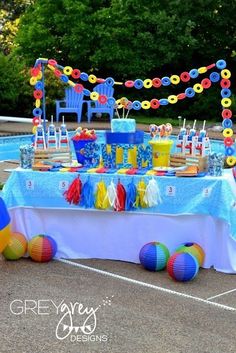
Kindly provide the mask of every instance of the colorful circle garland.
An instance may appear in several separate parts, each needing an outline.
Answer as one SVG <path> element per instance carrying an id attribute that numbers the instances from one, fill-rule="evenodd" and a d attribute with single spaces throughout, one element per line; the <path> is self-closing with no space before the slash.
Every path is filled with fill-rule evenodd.
<path id="1" fill-rule="evenodd" d="M 231 165 L 236 158 L 231 154 L 234 154 L 234 148 L 230 146 L 234 144 L 232 125 L 232 112 L 230 108 L 232 102 L 230 98 L 232 94 L 230 89 L 231 83 L 230 78 L 232 73 L 226 67 L 227 65 L 225 60 L 219 60 L 215 63 L 186 71 L 183 72 L 179 75 L 174 74 L 169 77 L 165 76 L 161 78 L 156 77 L 152 79 L 147 78 L 143 80 L 142 79 L 128 80 L 123 83 L 117 82 L 111 77 L 105 79 L 101 78 L 97 78 L 94 74 L 88 74 L 70 66 L 64 66 L 58 65 L 57 61 L 53 59 L 38 59 L 34 67 L 30 69 L 30 85 L 34 86 L 34 90 L 33 95 L 35 99 L 35 107 L 32 112 L 35 119 L 40 119 L 43 112 L 41 108 L 41 100 L 44 95 L 44 84 L 41 80 L 43 76 L 42 69 L 42 63 L 47 65 L 49 69 L 53 71 L 54 75 L 60 79 L 64 83 L 69 85 L 74 88 L 77 93 L 82 93 L 94 101 L 98 100 L 100 104 L 107 104 L 115 107 L 119 109 L 123 108 L 136 110 L 158 109 L 162 106 L 170 104 L 175 104 L 180 100 L 187 98 L 192 98 L 197 94 L 202 93 L 205 89 L 209 89 L 213 83 L 219 82 L 221 89 L 221 94 L 222 116 L 223 120 L 222 124 L 223 128 L 224 143 L 226 147 L 227 164 Z M 127 99 L 127 105 L 122 104 L 113 97 L 108 97 L 87 89 L 82 84 L 71 81 L 69 77 L 76 80 L 88 81 L 90 84 L 104 83 L 109 86 L 116 84 L 122 84 L 128 88 L 134 88 L 138 90 L 142 89 L 158 88 L 172 85 L 176 86 L 180 83 L 186 83 L 213 68 L 220 70 L 220 73 L 215 71 L 211 72 L 208 78 L 203 78 L 200 83 L 196 83 L 191 87 L 186 88 L 185 91 L 176 95 L 170 95 L 166 98 L 146 100 L 142 101 L 136 100 L 132 102 Z"/>

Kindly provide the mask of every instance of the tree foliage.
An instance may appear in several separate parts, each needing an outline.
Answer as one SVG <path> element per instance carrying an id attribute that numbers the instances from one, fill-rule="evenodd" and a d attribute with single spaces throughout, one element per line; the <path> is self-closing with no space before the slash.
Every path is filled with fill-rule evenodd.
<path id="1" fill-rule="evenodd" d="M 3 0 L 1 1 L 0 18 L 0 49 L 3 53 L 8 54 L 14 46 L 14 42 L 15 36 L 18 30 L 20 16 L 24 13 L 27 7 L 33 4 L 34 0 L 14 0 L 10 1 Z"/>
<path id="2" fill-rule="evenodd" d="M 161 77 L 165 75 L 179 74 L 184 70 L 188 71 L 193 68 L 207 65 L 222 58 L 226 60 L 235 76 L 235 68 L 236 40 L 234 18 L 233 14 L 236 10 L 236 2 L 232 0 L 197 0 L 193 1 L 169 0 L 109 0 L 59 0 L 55 1 L 41 0 L 35 0 L 32 6 L 25 7 L 26 12 L 21 16 L 19 30 L 15 38 L 13 55 L 31 67 L 37 57 L 55 58 L 63 65 L 70 65 L 83 71 L 92 72 L 99 77 L 111 76 L 120 82 L 128 79 Z M 193 116 L 204 114 L 205 104 L 212 107 L 205 111 L 212 117 L 218 116 L 219 105 L 215 104 L 220 98 L 217 90 L 213 89 L 203 94 L 203 99 L 199 97 L 192 99 L 192 105 L 186 100 L 170 108 L 162 108 L 158 114 L 171 115 L 181 114 L 181 109 Z M 123 91 L 116 87 L 116 92 L 127 95 L 131 98 L 142 99 L 155 97 L 160 98 L 179 93 L 172 87 L 170 92 L 165 90 Z M 29 3 L 33 1 L 17 1 L 21 3 Z"/>

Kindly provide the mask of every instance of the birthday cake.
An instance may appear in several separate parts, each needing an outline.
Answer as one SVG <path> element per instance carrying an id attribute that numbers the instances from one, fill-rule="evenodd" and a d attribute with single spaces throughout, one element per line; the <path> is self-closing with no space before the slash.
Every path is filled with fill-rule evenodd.
<path id="1" fill-rule="evenodd" d="M 111 124 L 111 132 L 116 133 L 134 133 L 136 130 L 136 121 L 135 119 L 127 118 L 125 119 L 112 119 Z"/>

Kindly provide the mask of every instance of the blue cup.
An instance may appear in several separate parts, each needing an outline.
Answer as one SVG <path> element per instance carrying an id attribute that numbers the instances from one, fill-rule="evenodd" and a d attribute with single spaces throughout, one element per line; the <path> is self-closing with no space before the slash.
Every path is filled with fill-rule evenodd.
<path id="1" fill-rule="evenodd" d="M 76 156 L 78 163 L 83 164 L 86 162 L 84 161 L 90 161 L 88 162 L 92 163 L 92 158 L 84 156 L 84 149 L 87 144 L 95 142 L 95 140 L 89 139 L 85 140 L 72 140 L 73 142 L 74 147 Z"/>

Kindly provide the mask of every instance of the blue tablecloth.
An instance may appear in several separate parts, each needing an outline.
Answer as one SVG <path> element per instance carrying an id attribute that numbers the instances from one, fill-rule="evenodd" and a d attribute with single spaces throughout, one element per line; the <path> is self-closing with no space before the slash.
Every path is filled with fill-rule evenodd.
<path id="1" fill-rule="evenodd" d="M 151 208 L 140 208 L 130 212 L 154 213 L 158 214 L 175 215 L 203 214 L 222 219 L 230 225 L 231 236 L 236 239 L 236 185 L 231 170 L 225 170 L 223 177 L 177 177 L 136 175 L 132 176 L 112 174 L 95 174 L 81 173 L 80 176 L 82 183 L 86 182 L 89 177 L 95 191 L 97 182 L 103 180 L 108 186 L 112 179 L 115 184 L 118 180 L 126 187 L 132 178 L 136 184 L 142 179 L 147 183 L 153 177 L 157 181 L 160 191 L 162 201 L 158 206 Z M 9 178 L 4 188 L 3 196 L 8 208 L 21 207 L 76 209 L 84 209 L 78 206 L 69 204 L 63 196 L 64 192 L 78 174 L 69 172 L 37 172 L 29 170 L 15 170 Z M 104 212 L 97 209 L 96 212 Z"/>

